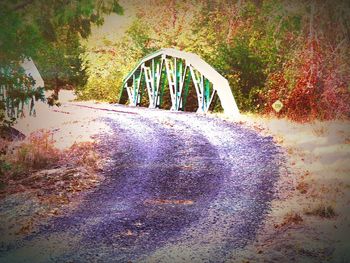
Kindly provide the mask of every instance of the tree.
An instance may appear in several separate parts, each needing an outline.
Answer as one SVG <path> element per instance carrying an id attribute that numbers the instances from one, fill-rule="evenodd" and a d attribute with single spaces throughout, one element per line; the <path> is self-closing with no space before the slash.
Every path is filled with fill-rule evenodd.
<path id="1" fill-rule="evenodd" d="M 116 43 L 109 43 L 104 50 L 113 50 L 113 56 L 108 52 L 94 56 L 94 51 L 87 55 L 88 61 L 100 61 L 104 69 L 109 73 L 105 76 L 113 76 L 113 89 L 109 89 L 101 81 L 99 75 L 103 68 L 95 68 L 94 78 L 90 78 L 87 85 L 80 90 L 86 97 L 93 98 L 97 92 L 101 98 L 115 101 L 122 79 L 135 65 L 139 59 L 160 48 L 174 48 L 198 54 L 226 78 L 229 82 L 238 105 L 241 111 L 250 111 L 285 116 L 298 121 L 316 118 L 325 119 L 337 118 L 350 116 L 350 47 L 349 43 L 350 23 L 350 7 L 348 1 L 342 0 L 333 1 L 327 0 L 322 2 L 313 0 L 303 1 L 265 0 L 260 1 L 250 0 L 210 0 L 183 1 L 171 0 L 145 0 L 139 8 L 136 18 L 127 31 L 125 37 Z M 284 106 L 278 114 L 270 107 L 277 99 L 283 102 Z M 115 64 L 112 69 L 107 62 L 109 58 Z M 98 92 L 99 86 L 104 92 Z"/>
<path id="2" fill-rule="evenodd" d="M 86 83 L 87 76 L 85 68 L 82 67 L 82 59 L 81 55 L 85 52 L 85 48 L 81 46 L 79 36 L 69 34 L 68 36 L 64 35 L 58 38 L 57 41 L 48 45 L 46 49 L 42 50 L 41 54 L 36 61 L 40 72 L 45 82 L 45 89 L 55 90 L 52 96 L 48 98 L 48 105 L 59 105 L 58 96 L 59 91 L 61 88 L 70 89 L 76 89 Z"/>
<path id="3" fill-rule="evenodd" d="M 69 81 L 70 83 L 77 84 L 84 79 L 84 71 L 80 71 L 80 64 L 79 53 L 82 51 L 79 42 L 79 38 L 85 38 L 89 36 L 92 24 L 101 25 L 103 22 L 103 15 L 113 12 L 122 14 L 123 10 L 117 0 L 85 0 L 73 1 L 51 0 L 16 0 L 12 1 L 0 1 L 0 63 L 1 67 L 0 74 L 0 85 L 6 92 L 6 94 L 14 94 L 12 99 L 17 101 L 19 97 L 25 102 L 31 99 L 32 92 L 29 85 L 20 85 L 16 79 L 23 79 L 22 83 L 29 83 L 34 80 L 29 76 L 26 76 L 20 66 L 21 62 L 26 58 L 31 58 L 40 62 L 44 77 L 48 80 L 49 86 L 57 90 L 61 82 Z M 2 116 L 7 106 L 1 103 L 1 104 Z"/>

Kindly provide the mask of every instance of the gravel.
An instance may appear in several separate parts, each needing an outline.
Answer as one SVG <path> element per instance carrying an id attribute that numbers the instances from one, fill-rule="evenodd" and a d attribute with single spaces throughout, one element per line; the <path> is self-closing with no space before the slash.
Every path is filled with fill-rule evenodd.
<path id="1" fill-rule="evenodd" d="M 264 137 L 237 124 L 220 119 L 191 113 L 180 113 L 116 105 L 114 111 L 106 111 L 98 119 L 109 126 L 113 132 L 100 133 L 95 139 L 99 142 L 99 150 L 109 161 L 103 171 L 106 179 L 99 188 L 85 196 L 80 206 L 61 217 L 52 219 L 50 223 L 42 226 L 38 232 L 26 237 L 14 247 L 0 255 L 0 262 L 177 262 L 223 262 L 234 255 L 235 248 L 241 248 L 254 238 L 265 217 L 269 210 L 269 205 L 274 195 L 274 185 L 278 178 L 280 170 L 283 165 L 283 158 L 278 147 L 274 143 L 272 137 Z"/>

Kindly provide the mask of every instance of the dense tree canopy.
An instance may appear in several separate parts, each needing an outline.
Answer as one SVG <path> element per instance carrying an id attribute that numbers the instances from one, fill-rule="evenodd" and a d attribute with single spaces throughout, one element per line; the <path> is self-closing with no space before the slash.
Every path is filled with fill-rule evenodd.
<path id="1" fill-rule="evenodd" d="M 0 85 L 6 93 L 6 101 L 0 101 L 1 121 L 5 119 L 5 108 L 16 108 L 15 114 L 7 117 L 18 117 L 22 105 L 33 99 L 33 93 L 36 99 L 43 98 L 42 89 L 32 91 L 30 83 L 34 80 L 29 76 L 25 75 L 19 64 L 26 58 L 32 58 L 37 64 L 48 88 L 55 89 L 57 94 L 58 89 L 63 86 L 77 86 L 85 84 L 86 74 L 81 68 L 80 54 L 84 51 L 80 44 L 80 39 L 89 37 L 93 23 L 100 26 L 103 22 L 103 15 L 113 12 L 120 14 L 124 11 L 116 0 L 82 0 L 76 1 L 54 0 L 17 0 L 7 1 L 0 1 Z M 48 103 L 55 103 L 55 95 Z"/>
<path id="2" fill-rule="evenodd" d="M 109 75 L 108 94 L 102 94 L 102 98 L 114 101 L 117 99 L 122 79 L 141 57 L 159 48 L 172 47 L 198 54 L 214 67 L 229 80 L 232 90 L 241 110 L 265 113 L 275 113 L 271 106 L 278 98 L 285 105 L 278 115 L 302 121 L 315 118 L 328 119 L 340 117 L 348 117 L 350 113 L 349 81 L 350 71 L 350 4 L 346 0 L 330 1 L 293 1 L 273 0 L 203 1 L 147 0 L 139 9 L 137 16 L 122 40 L 110 43 L 103 48 L 110 51 L 98 56 L 87 53 L 85 60 L 93 63 L 107 59 L 114 61 L 115 65 Z M 88 84 L 79 91 L 83 98 L 95 98 L 89 87 L 95 86 L 95 81 L 100 81 L 97 75 L 90 71 Z M 104 87 L 103 83 L 99 83 L 99 87 Z M 115 74 L 116 69 L 119 73 Z"/>
<path id="3" fill-rule="evenodd" d="M 57 91 L 62 87 L 74 88 L 81 99 L 91 99 L 117 101 L 123 78 L 143 56 L 160 48 L 175 48 L 198 54 L 228 79 L 240 110 L 286 116 L 295 120 L 304 121 L 316 118 L 327 119 L 350 116 L 350 4 L 347 0 L 303 1 L 265 0 L 239 0 L 235 1 L 217 0 L 212 1 L 200 0 L 192 1 L 160 0 L 132 1 L 138 10 L 134 20 L 124 35 L 117 40 L 105 39 L 103 47 L 84 47 L 81 40 L 90 36 L 92 24 L 99 25 L 103 23 L 103 15 L 113 12 L 122 13 L 123 10 L 117 1 L 87 0 L 75 1 L 53 0 L 22 0 L 20 1 L 1 1 L 0 6 L 0 63 L 2 68 L 1 81 L 13 90 L 18 103 L 26 97 L 32 96 L 34 91 L 29 92 L 30 82 L 24 77 L 21 82 L 13 82 L 19 72 L 19 62 L 26 57 L 33 57 L 43 76 L 47 87 Z M 275 113 L 271 106 L 278 99 L 285 105 L 279 113 Z M 28 95 L 21 94 L 20 86 L 26 88 Z M 55 95 L 48 103 L 57 103 Z"/>

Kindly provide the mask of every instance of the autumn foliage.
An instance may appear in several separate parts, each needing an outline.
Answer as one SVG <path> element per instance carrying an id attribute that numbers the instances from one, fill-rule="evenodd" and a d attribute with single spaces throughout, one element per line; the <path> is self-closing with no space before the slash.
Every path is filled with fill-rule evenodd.
<path id="1" fill-rule="evenodd" d="M 286 116 L 293 120 L 302 122 L 317 119 L 328 120 L 332 119 L 349 117 L 350 109 L 350 94 L 347 86 L 349 82 L 346 76 L 342 76 L 339 72 L 337 64 L 333 61 L 327 63 L 327 53 L 321 50 L 319 43 L 313 42 L 306 45 L 304 50 L 299 53 L 299 63 L 295 65 L 288 64 L 283 71 L 270 74 L 268 81 L 268 87 L 267 92 L 261 97 L 265 102 L 265 113 L 271 113 L 280 116 Z M 273 102 L 279 99 L 284 104 L 284 108 L 279 113 L 275 113 L 272 108 Z M 288 81 L 285 76 L 285 72 L 289 70 L 295 70 L 294 82 Z"/>
<path id="2" fill-rule="evenodd" d="M 207 1 L 174 1 L 146 0 L 144 5 L 135 7 L 137 15 L 122 38 L 112 39 L 104 38 L 103 53 L 100 46 L 91 47 L 86 54 L 85 61 L 89 66 L 88 70 L 89 78 L 88 83 L 77 92 L 82 99 L 101 99 L 115 101 L 119 93 L 123 77 L 127 75 L 141 58 L 160 48 L 174 48 L 198 54 L 229 81 L 232 91 L 241 112 L 252 112 L 275 115 L 302 122 L 318 119 L 326 120 L 340 118 L 350 118 L 350 38 L 349 34 L 350 8 L 349 2 L 344 0 L 306 1 L 283 1 L 279 0 L 247 1 L 223 1 L 219 0 Z M 278 113 L 273 110 L 272 105 L 278 99 L 284 104 L 282 110 Z"/>
<path id="3" fill-rule="evenodd" d="M 44 169 L 50 169 L 60 167 L 83 167 L 88 170 L 95 171 L 100 168 L 100 160 L 95 148 L 95 144 L 91 142 L 74 143 L 72 146 L 64 150 L 56 148 L 52 132 L 47 130 L 39 130 L 32 133 L 23 141 L 11 143 L 3 140 L 3 146 L 1 150 L 0 160 L 2 165 L 2 179 L 6 180 L 19 179 L 26 177 L 29 173 Z"/>

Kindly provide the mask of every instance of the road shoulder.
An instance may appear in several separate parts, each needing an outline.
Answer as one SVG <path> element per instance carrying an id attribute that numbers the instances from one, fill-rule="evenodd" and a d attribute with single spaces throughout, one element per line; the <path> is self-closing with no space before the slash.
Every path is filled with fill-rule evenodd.
<path id="1" fill-rule="evenodd" d="M 349 158 L 350 150 L 349 121 L 338 121 L 316 122 L 304 124 L 294 123 L 287 120 L 281 119 L 243 115 L 237 122 L 264 135 L 272 135 L 276 143 L 282 147 L 287 160 L 287 171 L 281 172 L 279 180 L 276 185 L 277 191 L 276 197 L 271 203 L 271 210 L 265 221 L 264 225 L 259 231 L 255 239 L 243 249 L 234 252 L 229 262 L 349 262 L 350 254 L 347 249 L 350 244 L 350 239 L 347 234 L 350 230 L 349 220 L 350 216 L 349 201 L 350 171 Z"/>

